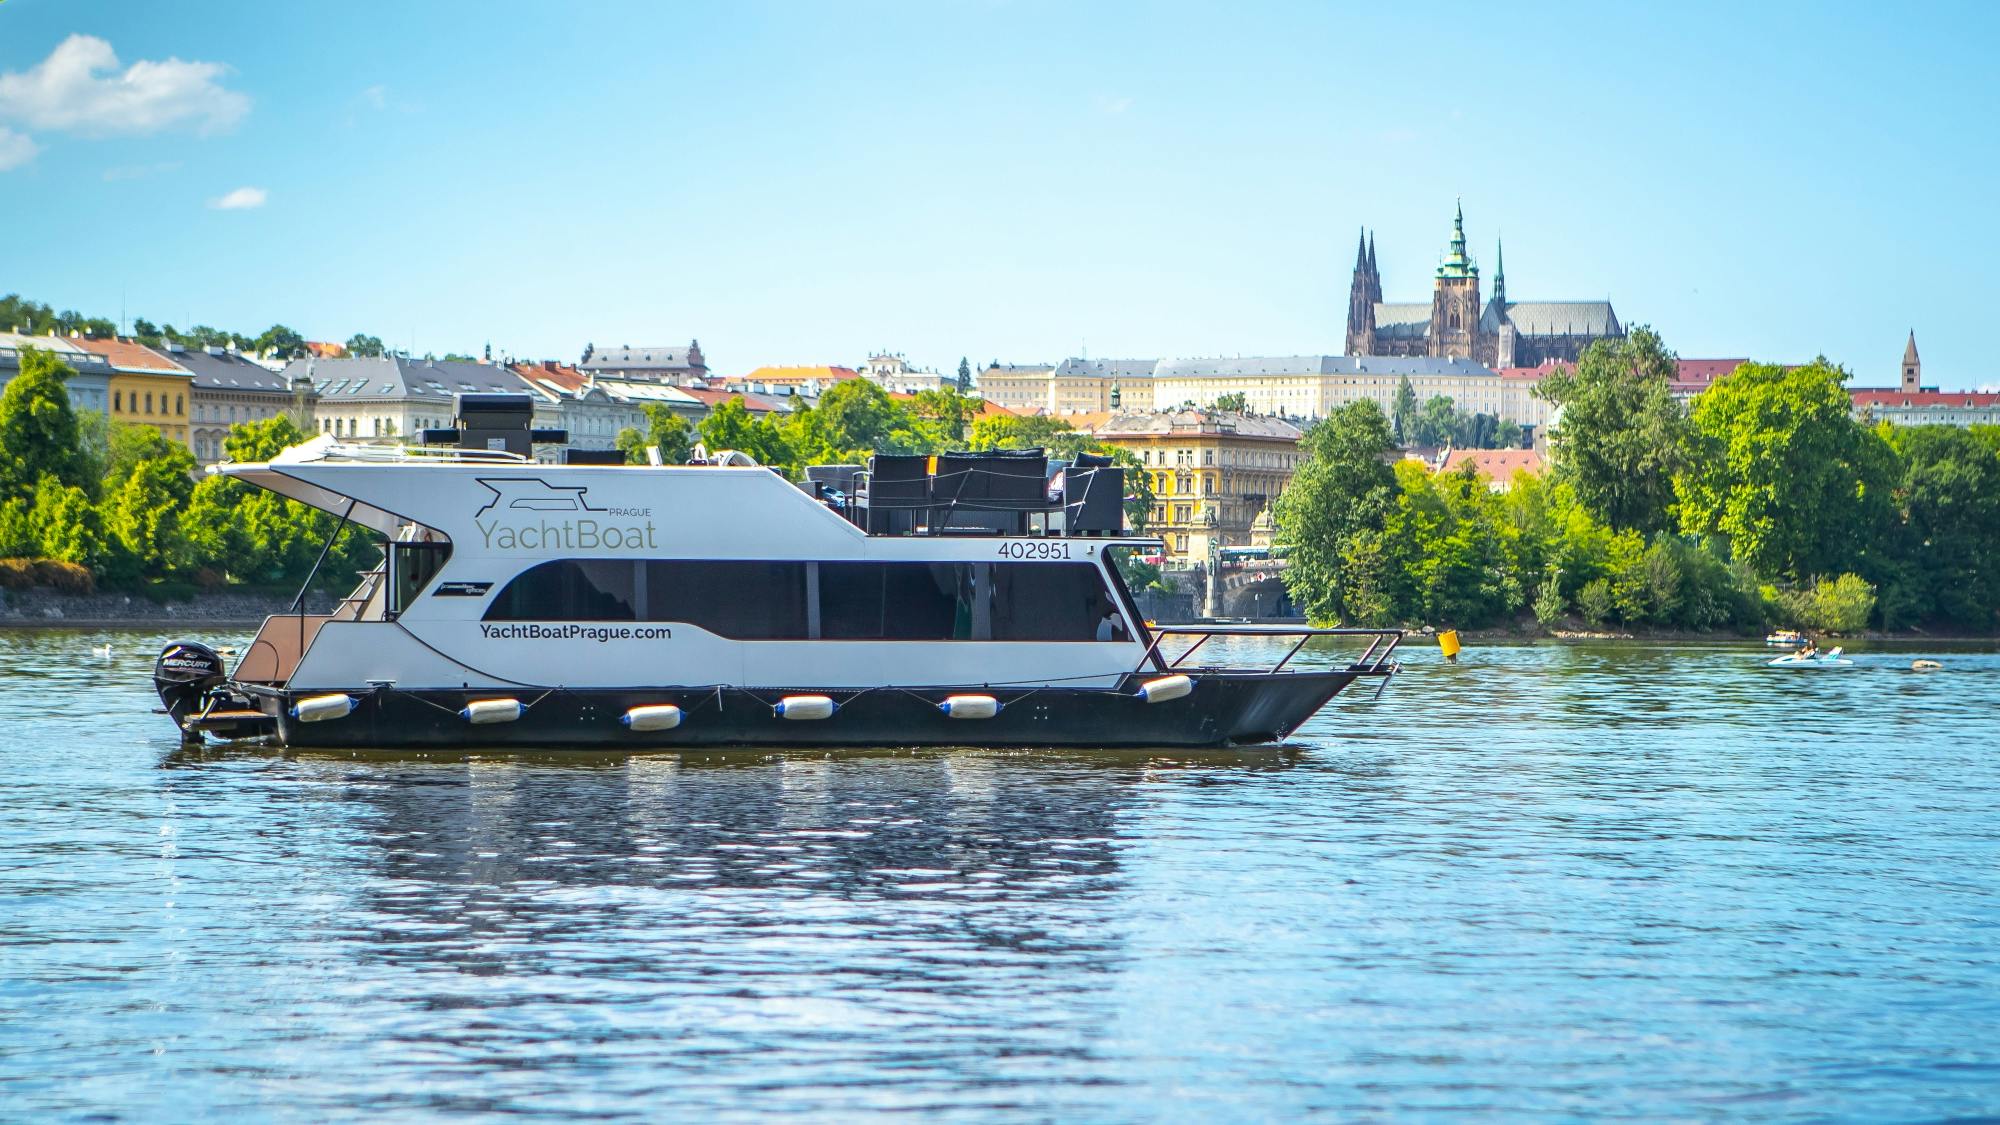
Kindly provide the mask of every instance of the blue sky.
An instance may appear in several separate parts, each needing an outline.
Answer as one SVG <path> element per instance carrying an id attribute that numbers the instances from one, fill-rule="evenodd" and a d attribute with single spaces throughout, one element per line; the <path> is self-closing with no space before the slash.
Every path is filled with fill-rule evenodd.
<path id="1" fill-rule="evenodd" d="M 1611 298 L 1627 323 L 1652 323 L 1683 356 L 1834 357 L 1865 383 L 1892 383 L 1906 331 L 1916 329 L 1929 381 L 1953 388 L 1999 383 L 1988 270 L 2000 151 L 1997 5 L 1464 5 L 937 3 L 205 3 L 0 0 L 0 288 L 82 311 L 258 331 L 279 320 L 319 339 L 370 331 L 394 346 L 574 359 L 585 344 L 701 342 L 715 368 L 733 374 L 766 363 L 853 362 L 884 346 L 933 366 L 1093 357 L 1339 352 L 1357 228 L 1375 229 L 1388 299 L 1425 300 L 1458 197 L 1489 282 L 1495 236 L 1504 236 L 1511 298 Z"/>

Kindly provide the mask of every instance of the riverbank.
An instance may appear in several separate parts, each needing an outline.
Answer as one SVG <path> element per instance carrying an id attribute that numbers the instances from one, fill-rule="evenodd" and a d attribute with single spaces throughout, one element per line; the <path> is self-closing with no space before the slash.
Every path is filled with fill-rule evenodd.
<path id="1" fill-rule="evenodd" d="M 151 599 L 143 594 L 111 591 L 88 594 L 65 594 L 43 589 L 0 591 L 0 628 L 47 627 L 154 628 L 183 622 L 211 626 L 256 626 L 270 615 L 291 612 L 295 593 L 260 590 L 227 590 L 199 593 L 184 599 Z M 306 612 L 329 613 L 337 599 L 316 590 L 307 596 Z"/>

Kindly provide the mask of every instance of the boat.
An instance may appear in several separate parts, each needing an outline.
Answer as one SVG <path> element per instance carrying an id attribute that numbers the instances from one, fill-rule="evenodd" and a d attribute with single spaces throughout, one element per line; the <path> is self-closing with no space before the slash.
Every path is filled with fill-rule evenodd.
<path id="1" fill-rule="evenodd" d="M 1051 464 L 1043 451 L 905 457 L 877 454 L 864 465 L 814 467 L 800 484 L 727 450 L 688 465 L 626 465 L 618 452 L 560 448 L 563 432 L 533 429 L 527 396 L 461 394 L 454 428 L 424 431 L 415 445 L 369 446 L 322 435 L 259 463 L 223 463 L 208 470 L 337 515 L 341 533 L 375 536 L 384 557 L 330 613 L 306 613 L 303 590 L 288 612 L 271 616 L 233 664 L 195 640 L 166 645 L 155 662 L 155 689 L 185 739 L 251 739 L 300 748 L 627 748 L 917 746 L 1207 747 L 1280 742 L 1357 679 L 1381 692 L 1396 671 L 1401 631 L 1241 625 L 1154 625 L 1143 620 L 1115 562 L 1121 552 L 1157 553 L 1160 540 L 1125 533 L 1122 470 L 1100 457 Z M 1255 667 L 1203 662 L 1215 638 L 1280 638 Z M 1332 667 L 1291 666 L 1304 645 L 1325 637 L 1352 648 Z"/>
<path id="2" fill-rule="evenodd" d="M 1847 667 L 1854 664 L 1853 660 L 1842 655 L 1843 651 L 1839 646 L 1824 653 L 1809 654 L 1803 653 L 1795 653 L 1781 656 L 1769 661 L 1768 666 L 1780 668 L 1803 669 Z"/>
<path id="3" fill-rule="evenodd" d="M 1766 636 L 1765 641 L 1767 645 L 1791 647 L 1799 647 L 1805 645 L 1808 640 L 1807 636 L 1801 631 L 1789 629 L 1780 629 L 1772 632 Z"/>

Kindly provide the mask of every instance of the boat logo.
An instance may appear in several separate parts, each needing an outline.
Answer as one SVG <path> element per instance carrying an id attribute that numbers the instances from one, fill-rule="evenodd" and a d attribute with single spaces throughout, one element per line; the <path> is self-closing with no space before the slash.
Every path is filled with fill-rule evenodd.
<path id="1" fill-rule="evenodd" d="M 475 512 L 474 516 L 482 516 L 496 508 L 542 512 L 599 511 L 583 498 L 588 486 L 556 486 L 538 478 L 478 478 L 478 483 L 493 493 L 493 499 Z"/>
<path id="2" fill-rule="evenodd" d="M 474 522 L 488 550 L 537 552 L 658 549 L 659 543 L 651 507 L 599 507 L 586 501 L 587 486 L 553 485 L 540 478 L 476 478 L 494 497 L 474 513 Z"/>

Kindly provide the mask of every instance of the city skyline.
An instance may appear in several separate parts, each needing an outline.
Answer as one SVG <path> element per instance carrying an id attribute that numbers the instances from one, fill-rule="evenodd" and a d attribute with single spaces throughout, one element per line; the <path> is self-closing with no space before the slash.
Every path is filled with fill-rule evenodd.
<path id="1" fill-rule="evenodd" d="M 1971 5 L 1895 13 L 1787 8 L 1593 12 L 1589 20 L 1467 11 L 1427 22 L 1308 7 L 966 5 L 829 10 L 768 4 L 667 11 L 620 3 L 576 12 L 470 5 L 349 5 L 334 13 L 224 5 L 202 20 L 140 4 L 13 0 L 0 8 L 0 208 L 16 217 L 0 288 L 67 309 L 255 331 L 280 320 L 315 339 L 369 332 L 400 348 L 572 359 L 586 345 L 702 343 L 722 370 L 855 360 L 886 344 L 924 366 L 1061 360 L 1064 356 L 1305 354 L 1341 352 L 1356 230 L 1374 230 L 1389 294 L 1424 295 L 1462 198 L 1473 257 L 1487 268 L 1504 237 L 1511 290 L 1559 299 L 1614 300 L 1625 323 L 1654 325 L 1681 354 L 1800 361 L 1824 352 L 1866 385 L 1892 384 L 1907 331 L 1916 330 L 1929 380 L 1952 390 L 1994 383 L 1968 252 L 2000 154 L 1979 108 L 1994 99 L 1977 53 L 1996 17 Z M 1415 72 L 1390 43 L 1435 47 Z"/>

